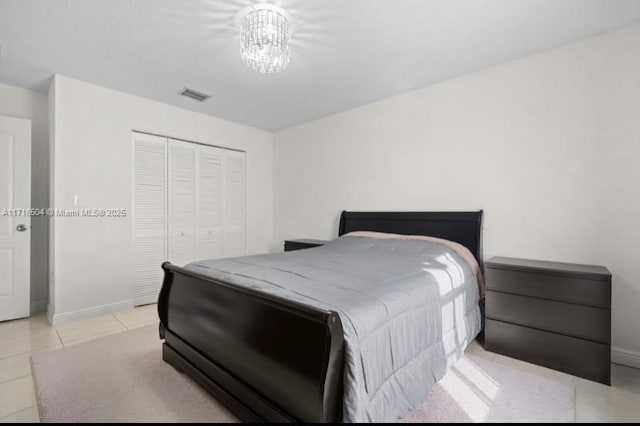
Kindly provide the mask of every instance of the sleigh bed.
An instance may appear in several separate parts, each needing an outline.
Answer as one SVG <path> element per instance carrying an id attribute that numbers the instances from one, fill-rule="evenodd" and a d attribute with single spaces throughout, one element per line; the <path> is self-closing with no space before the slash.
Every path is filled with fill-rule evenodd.
<path id="1" fill-rule="evenodd" d="M 416 386 L 415 372 L 433 368 L 421 381 L 438 380 L 479 330 L 481 293 L 472 299 L 469 288 L 450 289 L 451 299 L 446 303 L 459 323 L 436 344 L 426 342 L 421 348 L 413 344 L 414 337 L 402 337 L 407 329 L 420 328 L 419 317 L 429 315 L 436 319 L 424 322 L 425 329 L 439 330 L 444 327 L 437 311 L 422 308 L 415 295 L 423 292 L 415 278 L 395 281 L 385 275 L 388 271 L 381 269 L 375 277 L 382 284 L 364 293 L 357 291 L 369 275 L 366 262 L 387 252 L 398 266 L 410 258 L 425 259 L 424 276 L 431 280 L 441 276 L 470 275 L 454 253 L 444 247 L 442 254 L 432 254 L 433 246 L 414 241 L 361 239 L 354 231 L 367 231 L 439 238 L 459 243 L 482 265 L 482 212 L 344 212 L 340 216 L 339 238 L 326 246 L 282 254 L 198 262 L 183 268 L 167 263 L 162 265 L 165 275 L 158 303 L 164 360 L 194 379 L 243 421 L 293 422 L 382 421 L 393 418 L 396 407 L 388 407 L 388 394 L 401 393 Z M 389 282 L 397 284 L 411 309 L 403 307 L 392 317 L 401 324 L 382 322 L 374 327 L 382 314 L 390 317 L 399 296 L 393 294 L 386 303 L 379 303 L 388 292 Z M 445 312 L 446 294 L 439 283 L 428 288 L 439 289 L 443 299 L 438 306 Z M 397 347 L 414 345 L 414 353 L 397 355 Z M 332 266 L 345 261 L 347 253 L 355 253 L 353 265 Z M 414 403 L 410 397 L 401 400 L 399 411 L 406 410 Z M 417 367 L 401 369 L 397 366 L 403 358 L 406 363 Z M 461 303 L 466 303 L 469 314 L 465 317 Z M 370 347 L 385 348 L 376 355 Z M 414 393 L 421 398 L 427 387 Z M 388 365 L 395 366 L 387 375 L 384 371 Z M 390 352 L 390 360 L 377 360 Z M 341 286 L 330 287 L 340 280 Z M 341 302 L 351 298 L 349 305 Z M 363 338 L 364 331 L 372 335 Z"/>

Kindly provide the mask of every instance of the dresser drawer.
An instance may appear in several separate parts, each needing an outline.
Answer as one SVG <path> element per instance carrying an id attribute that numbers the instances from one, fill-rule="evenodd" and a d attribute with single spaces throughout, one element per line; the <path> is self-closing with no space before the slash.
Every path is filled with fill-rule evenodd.
<path id="1" fill-rule="evenodd" d="M 493 320 L 487 318 L 485 331 L 486 337 L 485 343 L 487 350 L 533 363 L 610 385 L 610 346 L 589 341 Z"/>
<path id="2" fill-rule="evenodd" d="M 487 291 L 486 296 L 487 317 L 493 319 L 544 330 L 603 343 L 610 344 L 610 312 L 606 309 L 535 298 L 492 291 Z"/>
<path id="3" fill-rule="evenodd" d="M 610 309 L 611 297 L 610 282 L 585 278 L 557 275 L 540 272 L 527 272 L 493 268 L 487 268 L 485 272 L 487 289 L 508 293 L 535 297 Z"/>

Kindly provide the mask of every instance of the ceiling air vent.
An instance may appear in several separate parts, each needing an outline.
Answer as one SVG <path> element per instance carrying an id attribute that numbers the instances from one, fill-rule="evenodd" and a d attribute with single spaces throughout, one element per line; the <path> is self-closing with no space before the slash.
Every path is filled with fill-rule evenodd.
<path id="1" fill-rule="evenodd" d="M 209 95 L 202 93 L 192 89 L 186 88 L 183 89 L 183 90 L 179 92 L 180 95 L 193 99 L 197 101 L 202 102 L 210 97 Z"/>

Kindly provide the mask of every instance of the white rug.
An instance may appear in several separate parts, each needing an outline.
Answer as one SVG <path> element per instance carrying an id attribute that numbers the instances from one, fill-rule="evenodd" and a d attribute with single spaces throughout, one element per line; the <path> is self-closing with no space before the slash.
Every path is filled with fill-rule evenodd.
<path id="1" fill-rule="evenodd" d="M 238 420 L 198 385 L 161 360 L 161 344 L 157 336 L 157 326 L 149 326 L 64 349 L 33 355 L 32 366 L 41 418 L 43 422 L 233 422 Z M 471 355 L 467 355 L 456 364 L 442 381 L 436 385 L 425 402 L 404 419 L 410 422 L 572 422 L 574 418 L 574 388 Z"/>

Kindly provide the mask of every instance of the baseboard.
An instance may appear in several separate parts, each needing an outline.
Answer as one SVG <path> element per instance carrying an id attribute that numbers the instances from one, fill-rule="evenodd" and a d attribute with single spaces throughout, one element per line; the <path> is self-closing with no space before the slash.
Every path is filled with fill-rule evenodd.
<path id="1" fill-rule="evenodd" d="M 44 312 L 46 309 L 46 301 L 44 300 L 39 300 L 37 301 L 31 301 L 30 308 L 30 313 L 32 314 Z"/>
<path id="2" fill-rule="evenodd" d="M 52 315 L 52 324 L 56 326 L 79 320 L 97 316 L 110 314 L 116 312 L 131 309 L 134 307 L 134 303 L 132 299 L 119 302 L 87 308 L 65 313 L 55 314 Z"/>
<path id="3" fill-rule="evenodd" d="M 611 352 L 611 357 L 612 363 L 620 364 L 626 366 L 640 369 L 640 352 L 637 352 L 625 349 L 614 347 L 612 347 Z"/>

